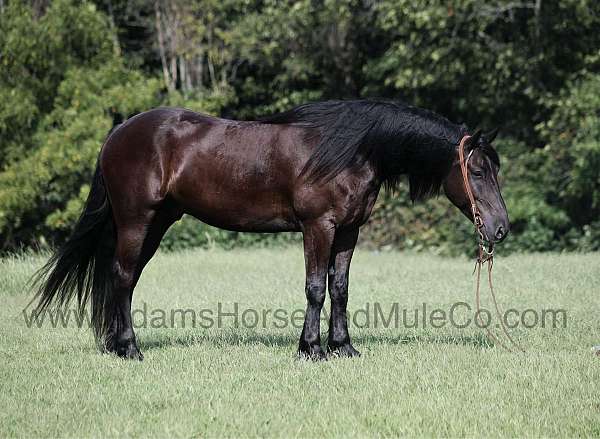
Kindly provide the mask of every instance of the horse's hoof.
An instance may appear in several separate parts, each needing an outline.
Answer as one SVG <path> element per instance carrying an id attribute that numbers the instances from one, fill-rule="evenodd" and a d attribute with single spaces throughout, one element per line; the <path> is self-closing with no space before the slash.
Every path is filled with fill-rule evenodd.
<path id="1" fill-rule="evenodd" d="M 118 347 L 116 354 L 120 357 L 126 359 L 137 360 L 142 361 L 144 357 L 142 353 L 134 343 L 128 343 L 127 345 Z"/>
<path id="2" fill-rule="evenodd" d="M 349 343 L 336 347 L 329 347 L 329 355 L 332 357 L 358 357 L 362 354 L 357 350 Z"/>
<path id="3" fill-rule="evenodd" d="M 303 360 L 321 361 L 327 359 L 327 356 L 323 349 L 319 346 L 315 346 L 305 349 L 299 349 L 298 354 L 299 358 Z"/>
<path id="4" fill-rule="evenodd" d="M 117 346 L 116 339 L 114 336 L 110 335 L 103 340 L 100 348 L 103 353 L 107 353 L 108 354 L 112 353 L 116 354 L 117 352 Z"/>

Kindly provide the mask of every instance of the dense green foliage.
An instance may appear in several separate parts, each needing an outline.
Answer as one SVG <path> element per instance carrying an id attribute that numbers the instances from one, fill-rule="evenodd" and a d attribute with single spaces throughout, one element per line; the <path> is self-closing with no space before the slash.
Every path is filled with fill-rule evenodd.
<path id="1" fill-rule="evenodd" d="M 64 240 L 81 207 L 100 146 L 111 126 L 131 115 L 158 105 L 178 105 L 226 117 L 251 118 L 310 100 L 378 96 L 400 99 L 440 112 L 455 122 L 463 121 L 472 127 L 502 127 L 497 145 L 503 161 L 501 181 L 514 231 L 504 246 L 505 251 L 596 250 L 600 248 L 600 68 L 600 4 L 594 0 L 565 0 L 521 2 L 472 0 L 416 2 L 409 0 L 338 0 L 281 2 L 274 0 L 169 0 L 17 1 L 0 2 L 0 246 L 3 250 Z M 372 219 L 362 236 L 363 244 L 380 247 L 427 248 L 443 253 L 470 251 L 472 232 L 467 222 L 443 198 L 412 206 L 403 187 L 397 194 L 382 194 Z M 165 247 L 250 245 L 284 242 L 298 237 L 244 236 L 199 225 L 188 219 L 175 226 L 165 241 Z"/>

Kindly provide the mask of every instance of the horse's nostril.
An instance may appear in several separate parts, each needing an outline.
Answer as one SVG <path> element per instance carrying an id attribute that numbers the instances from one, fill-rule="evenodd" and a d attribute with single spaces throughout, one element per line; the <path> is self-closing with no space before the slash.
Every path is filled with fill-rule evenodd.
<path id="1" fill-rule="evenodd" d="M 500 240 L 501 239 L 504 237 L 505 233 L 505 231 L 503 227 L 501 226 L 499 226 L 496 231 L 495 235 L 496 239 Z"/>

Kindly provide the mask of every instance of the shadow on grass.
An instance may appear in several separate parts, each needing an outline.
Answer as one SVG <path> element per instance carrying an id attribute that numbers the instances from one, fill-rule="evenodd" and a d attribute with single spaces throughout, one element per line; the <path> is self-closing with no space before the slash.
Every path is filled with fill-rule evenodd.
<path id="1" fill-rule="evenodd" d="M 353 338 L 355 342 L 367 345 L 378 344 L 441 344 L 454 345 L 471 346 L 481 348 L 490 348 L 495 345 L 483 334 L 469 335 L 454 335 L 444 334 L 440 335 L 428 334 L 401 334 L 397 335 L 375 334 L 363 334 Z"/>
<path id="2" fill-rule="evenodd" d="M 216 347 L 221 347 L 239 345 L 261 345 L 275 347 L 287 347 L 297 344 L 297 339 L 290 334 L 262 334 L 251 332 L 220 331 L 217 333 L 187 332 L 180 334 L 154 334 L 147 337 L 140 337 L 138 341 L 140 349 L 147 350 L 158 349 L 175 346 L 182 346 L 187 347 L 199 344 L 209 344 Z"/>
<path id="3" fill-rule="evenodd" d="M 216 332 L 186 332 L 179 334 L 152 334 L 139 338 L 139 345 L 142 351 L 146 350 L 159 349 L 177 346 L 187 347 L 199 344 L 208 344 L 215 347 L 221 347 L 241 345 L 251 346 L 258 345 L 273 347 L 283 347 L 294 349 L 298 346 L 299 334 L 286 333 L 282 334 L 227 330 Z M 439 344 L 469 346 L 485 349 L 495 346 L 484 334 L 468 335 L 403 334 L 396 335 L 386 334 L 360 334 L 352 337 L 354 346 L 365 346 L 381 344 L 393 345 L 402 344 Z"/>

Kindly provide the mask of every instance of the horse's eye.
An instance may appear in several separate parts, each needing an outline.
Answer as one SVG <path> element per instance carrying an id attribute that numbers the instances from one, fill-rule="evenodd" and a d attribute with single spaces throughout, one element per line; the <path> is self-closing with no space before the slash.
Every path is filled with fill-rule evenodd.
<path id="1" fill-rule="evenodd" d="M 482 175 L 484 175 L 482 171 L 478 170 L 474 170 L 472 173 L 474 176 L 480 178 L 484 176 Z"/>

